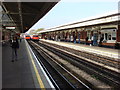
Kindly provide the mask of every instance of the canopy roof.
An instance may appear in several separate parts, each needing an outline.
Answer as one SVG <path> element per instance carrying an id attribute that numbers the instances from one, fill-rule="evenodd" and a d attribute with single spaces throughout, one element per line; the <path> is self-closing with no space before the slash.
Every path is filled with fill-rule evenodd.
<path id="1" fill-rule="evenodd" d="M 13 21 L 8 21 L 10 22 L 6 21 L 9 23 L 8 27 L 9 25 L 14 27 L 14 26 L 21 32 L 25 32 L 29 29 L 40 19 L 50 10 L 55 6 L 56 3 L 57 5 L 57 2 L 3 2 L 2 5 L 4 11 L 3 15 L 4 13 L 6 14 L 10 17 L 11 17 Z"/>

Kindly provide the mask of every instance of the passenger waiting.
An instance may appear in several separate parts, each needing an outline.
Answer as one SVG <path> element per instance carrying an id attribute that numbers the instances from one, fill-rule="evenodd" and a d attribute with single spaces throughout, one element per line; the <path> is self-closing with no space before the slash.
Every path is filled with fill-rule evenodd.
<path id="1" fill-rule="evenodd" d="M 73 36 L 71 34 L 70 39 L 70 41 L 73 42 Z"/>
<path id="2" fill-rule="evenodd" d="M 93 35 L 91 38 L 91 45 L 93 45 L 93 41 L 94 37 Z"/>
<path id="3" fill-rule="evenodd" d="M 99 45 L 97 43 L 97 36 L 95 34 L 93 37 L 93 45 L 95 46 Z"/>
<path id="4" fill-rule="evenodd" d="M 14 62 L 14 60 L 17 60 L 17 50 L 19 47 L 19 45 L 18 40 L 16 36 L 14 36 L 11 43 L 12 51 L 12 62 Z"/>
<path id="5" fill-rule="evenodd" d="M 74 43 L 76 43 L 77 36 L 75 34 L 74 39 Z"/>

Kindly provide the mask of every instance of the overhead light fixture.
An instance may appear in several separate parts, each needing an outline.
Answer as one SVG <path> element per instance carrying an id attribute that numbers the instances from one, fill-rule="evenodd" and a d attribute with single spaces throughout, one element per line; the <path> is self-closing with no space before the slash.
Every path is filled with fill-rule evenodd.
<path id="1" fill-rule="evenodd" d="M 14 27 L 6 27 L 6 29 L 12 29 L 12 30 L 16 28 Z"/>

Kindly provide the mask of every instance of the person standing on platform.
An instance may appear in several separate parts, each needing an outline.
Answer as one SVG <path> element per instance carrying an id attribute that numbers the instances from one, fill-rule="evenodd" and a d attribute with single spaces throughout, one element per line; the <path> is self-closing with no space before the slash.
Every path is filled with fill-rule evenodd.
<path id="1" fill-rule="evenodd" d="M 91 45 L 93 46 L 94 35 L 93 37 L 92 35 L 91 40 Z"/>
<path id="2" fill-rule="evenodd" d="M 78 34 L 78 43 L 80 43 L 80 31 Z"/>
<path id="3" fill-rule="evenodd" d="M 74 43 L 76 43 L 77 36 L 75 34 L 74 39 Z"/>
<path id="4" fill-rule="evenodd" d="M 11 42 L 12 52 L 12 61 L 13 63 L 15 59 L 17 62 L 17 49 L 19 48 L 19 44 L 18 40 L 16 36 L 14 36 Z"/>
<path id="5" fill-rule="evenodd" d="M 96 46 L 98 45 L 97 41 L 98 39 L 96 35 L 94 35 L 93 40 L 93 45 Z"/>

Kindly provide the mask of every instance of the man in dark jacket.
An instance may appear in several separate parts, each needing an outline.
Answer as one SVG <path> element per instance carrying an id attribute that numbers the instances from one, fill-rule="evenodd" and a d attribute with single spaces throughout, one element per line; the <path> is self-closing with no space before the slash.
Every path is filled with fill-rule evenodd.
<path id="1" fill-rule="evenodd" d="M 17 50 L 19 47 L 19 45 L 18 40 L 16 36 L 14 36 L 12 42 L 11 40 L 12 53 L 12 62 L 14 62 L 14 60 L 17 60 Z"/>

